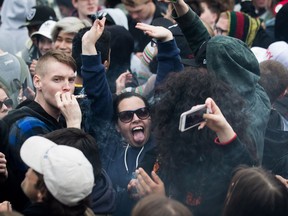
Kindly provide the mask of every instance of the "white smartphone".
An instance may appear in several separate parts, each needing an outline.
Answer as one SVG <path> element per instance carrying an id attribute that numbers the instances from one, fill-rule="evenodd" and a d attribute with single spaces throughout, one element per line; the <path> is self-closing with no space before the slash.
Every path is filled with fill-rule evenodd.
<path id="1" fill-rule="evenodd" d="M 205 104 L 202 104 L 195 107 L 193 107 L 189 110 L 181 114 L 179 124 L 179 129 L 182 133 L 183 132 L 197 126 L 206 120 L 203 119 L 203 114 L 208 113 L 210 113 L 209 112 Z"/>

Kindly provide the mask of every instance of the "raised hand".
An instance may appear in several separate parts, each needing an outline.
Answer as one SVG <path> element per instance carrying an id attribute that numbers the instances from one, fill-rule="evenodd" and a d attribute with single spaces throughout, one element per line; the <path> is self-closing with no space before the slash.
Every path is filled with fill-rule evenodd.
<path id="1" fill-rule="evenodd" d="M 116 93 L 117 95 L 121 93 L 123 89 L 124 91 L 126 84 L 127 83 L 128 83 L 132 81 L 132 74 L 128 71 L 127 71 L 123 73 L 119 75 L 119 76 L 116 80 Z"/>
<path id="2" fill-rule="evenodd" d="M 97 49 L 96 51 L 95 45 L 98 40 L 101 36 L 103 32 L 104 31 L 106 18 L 104 16 L 101 20 L 97 19 L 94 22 L 90 30 L 85 33 L 82 38 L 82 53 L 86 55 L 93 55 L 97 54 Z"/>
<path id="3" fill-rule="evenodd" d="M 151 173 L 152 178 L 141 168 L 140 168 L 136 170 L 137 181 L 136 185 L 137 191 L 139 196 L 142 197 L 146 195 L 153 194 L 157 194 L 165 196 L 165 189 L 164 184 L 158 175 L 153 171 Z"/>
<path id="4" fill-rule="evenodd" d="M 136 26 L 136 28 L 141 30 L 146 34 L 153 38 L 154 38 L 158 41 L 165 42 L 173 39 L 173 35 L 171 31 L 170 30 L 165 28 L 165 27 L 160 26 L 156 26 L 150 25 L 143 23 L 137 23 Z"/>
<path id="5" fill-rule="evenodd" d="M 34 77 L 35 73 L 35 69 L 38 61 L 35 59 L 33 59 L 31 64 L 30 65 L 29 69 L 32 76 L 33 75 Z"/>

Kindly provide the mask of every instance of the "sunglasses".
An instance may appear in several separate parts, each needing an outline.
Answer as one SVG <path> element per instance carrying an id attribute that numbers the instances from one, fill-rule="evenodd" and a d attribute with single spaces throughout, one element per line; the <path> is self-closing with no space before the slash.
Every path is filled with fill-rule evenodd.
<path id="1" fill-rule="evenodd" d="M 132 121 L 135 113 L 139 119 L 143 120 L 147 119 L 150 115 L 149 109 L 146 107 L 142 107 L 144 108 L 140 108 L 136 110 L 132 110 L 124 111 L 120 112 L 117 114 L 120 121 L 124 123 L 128 123 Z"/>
<path id="2" fill-rule="evenodd" d="M 13 100 L 9 98 L 7 99 L 3 100 L 5 101 L 0 101 L 0 109 L 2 109 L 3 105 L 4 103 L 7 108 L 11 108 L 13 105 Z"/>

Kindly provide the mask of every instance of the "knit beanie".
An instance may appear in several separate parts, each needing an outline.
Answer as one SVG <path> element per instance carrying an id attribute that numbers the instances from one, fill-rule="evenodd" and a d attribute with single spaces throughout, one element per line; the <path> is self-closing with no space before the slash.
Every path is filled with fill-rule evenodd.
<path id="1" fill-rule="evenodd" d="M 260 19 L 256 18 L 253 18 L 246 14 L 241 12 L 229 11 L 226 12 L 226 13 L 228 17 L 228 20 L 230 24 L 228 31 L 228 36 L 234 37 L 239 39 L 246 43 L 250 48 L 260 27 Z"/>

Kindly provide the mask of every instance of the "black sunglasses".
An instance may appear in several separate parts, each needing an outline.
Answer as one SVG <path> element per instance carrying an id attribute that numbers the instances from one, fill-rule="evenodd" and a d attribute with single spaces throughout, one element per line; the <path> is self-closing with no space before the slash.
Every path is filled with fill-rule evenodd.
<path id="1" fill-rule="evenodd" d="M 9 98 L 7 99 L 3 100 L 5 101 L 0 101 L 0 109 L 2 109 L 3 105 L 4 103 L 7 108 L 11 108 L 13 105 L 13 100 Z"/>
<path id="2" fill-rule="evenodd" d="M 134 112 L 136 114 L 139 119 L 143 120 L 147 119 L 150 115 L 149 109 L 146 107 L 142 107 L 144 108 L 140 108 L 136 110 L 129 110 L 120 112 L 117 114 L 120 121 L 124 123 L 128 123 L 131 122 L 134 116 Z"/>

